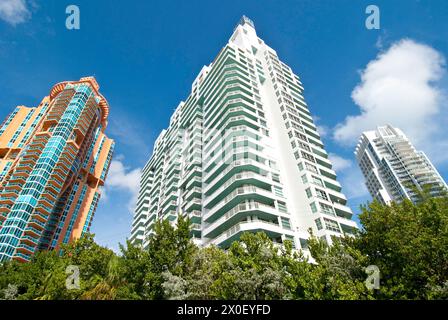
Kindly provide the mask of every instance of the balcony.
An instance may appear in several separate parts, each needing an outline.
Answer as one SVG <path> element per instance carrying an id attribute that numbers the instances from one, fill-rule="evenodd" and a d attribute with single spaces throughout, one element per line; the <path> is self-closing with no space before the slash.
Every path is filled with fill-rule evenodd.
<path id="1" fill-rule="evenodd" d="M 250 159 L 240 159 L 242 160 L 231 161 L 228 166 L 224 170 L 220 171 L 216 170 L 206 175 L 204 181 L 208 184 L 204 191 L 207 196 L 217 188 L 213 188 L 218 185 L 218 182 L 225 181 L 231 177 L 235 173 L 241 172 L 245 170 L 248 171 L 252 171 L 257 173 L 268 172 L 269 168 L 263 163 Z"/>
<path id="2" fill-rule="evenodd" d="M 188 212 L 188 214 L 190 217 L 191 218 L 196 217 L 200 218 L 202 216 L 202 212 L 199 210 L 195 210 Z"/>
<path id="3" fill-rule="evenodd" d="M 29 244 L 31 246 L 36 246 L 38 242 L 38 239 L 28 235 L 24 236 L 23 237 L 22 235 L 21 242 Z"/>
<path id="4" fill-rule="evenodd" d="M 22 189 L 23 185 L 24 184 L 16 183 L 11 183 L 11 182 L 6 185 L 5 189 L 9 189 L 19 191 Z"/>
<path id="5" fill-rule="evenodd" d="M 199 187 L 193 187 L 184 195 L 184 199 L 186 199 L 188 201 L 192 199 L 193 198 L 200 198 L 202 194 L 202 189 Z"/>
<path id="6" fill-rule="evenodd" d="M 192 201 L 188 201 L 187 205 L 185 207 L 186 211 L 194 211 L 201 210 L 202 208 L 202 203 L 201 199 L 194 198 Z"/>
<path id="7" fill-rule="evenodd" d="M 18 252 L 14 255 L 13 259 L 18 261 L 21 262 L 29 262 L 31 260 L 31 256 L 29 254 L 25 254 L 20 252 Z"/>
<path id="8" fill-rule="evenodd" d="M 250 232 L 254 233 L 258 232 L 262 232 L 266 233 L 269 237 L 273 239 L 281 237 L 283 234 L 287 234 L 293 236 L 293 232 L 291 231 L 282 229 L 278 224 L 270 223 L 265 221 L 257 220 L 259 221 L 241 222 L 237 224 L 218 237 L 211 240 L 210 243 L 218 246 L 222 248 L 228 248 L 232 242 L 238 240 L 240 236 L 243 232 Z"/>
<path id="9" fill-rule="evenodd" d="M 22 243 L 18 245 L 17 250 L 17 251 L 26 253 L 27 254 L 33 254 L 35 250 L 35 247 Z"/>
<path id="10" fill-rule="evenodd" d="M 222 126 L 223 122 L 227 122 L 228 119 L 237 116 L 244 116 L 249 118 L 256 122 L 258 118 L 258 117 L 255 113 L 255 109 L 253 108 L 238 106 L 228 109 L 224 114 L 220 114 L 220 117 L 216 118 L 214 118 L 212 123 L 211 124 L 207 124 L 208 127 L 216 127 L 216 129 L 218 129 Z"/>
<path id="11" fill-rule="evenodd" d="M 243 147 L 234 148 L 227 150 L 225 154 L 219 153 L 212 159 L 208 159 L 205 161 L 206 165 L 204 167 L 208 177 L 211 172 L 217 175 L 219 171 L 225 170 L 232 161 L 235 158 L 243 160 L 243 158 L 252 158 L 250 159 L 258 158 L 263 164 L 266 160 L 266 154 L 255 148 L 251 146 L 247 146 Z"/>
<path id="12" fill-rule="evenodd" d="M 192 187 L 201 187 L 202 185 L 202 181 L 201 177 L 197 177 L 197 176 L 193 178 L 188 180 L 188 182 L 186 186 L 187 191 L 188 190 Z"/>
<path id="13" fill-rule="evenodd" d="M 10 179 L 9 182 L 10 183 L 17 183 L 21 185 L 23 185 L 26 181 L 27 175 L 17 175 L 13 174 Z"/>
<path id="14" fill-rule="evenodd" d="M 41 222 L 36 219 L 32 219 L 29 223 L 29 225 L 37 230 L 43 231 L 45 227 L 45 223 Z M 45 220 L 46 222 L 46 219 Z"/>
<path id="15" fill-rule="evenodd" d="M 272 220 L 274 221 L 278 219 L 279 213 L 275 207 L 267 205 L 262 203 L 251 201 L 252 202 L 241 203 L 236 206 L 227 212 L 222 216 L 218 219 L 212 223 L 207 225 L 204 230 L 204 235 L 209 238 L 213 238 L 217 236 L 237 223 L 237 222 L 247 218 L 249 216 L 256 216 L 264 220 Z"/>
<path id="16" fill-rule="evenodd" d="M 175 201 L 170 201 L 168 204 L 163 207 L 162 214 L 164 215 L 169 211 L 175 211 L 176 208 L 177 210 L 177 202 Z"/>
<path id="17" fill-rule="evenodd" d="M 28 176 L 30 172 L 30 170 L 19 169 L 14 171 L 14 176 L 17 177 L 28 177 Z"/>
<path id="18" fill-rule="evenodd" d="M 51 213 L 51 209 L 49 208 L 52 208 L 52 202 L 46 197 L 43 196 L 39 199 L 38 204 L 47 209 L 50 209 L 49 213 L 50 211 Z"/>
<path id="19" fill-rule="evenodd" d="M 252 172 L 245 171 L 236 174 L 226 182 L 214 191 L 211 195 L 207 197 L 204 204 L 205 208 L 210 208 L 220 201 L 226 196 L 233 190 L 238 187 L 245 185 L 252 185 L 264 189 L 271 189 L 272 183 L 270 179 L 266 176 Z"/>
<path id="20" fill-rule="evenodd" d="M 254 186 L 247 186 L 236 189 L 227 196 L 215 206 L 207 212 L 204 216 L 204 221 L 211 223 L 216 220 L 226 212 L 237 205 L 237 204 L 245 201 L 246 200 L 252 200 L 263 203 L 268 204 L 273 204 L 275 197 L 272 192 L 264 189 L 258 188 Z"/>
<path id="21" fill-rule="evenodd" d="M 25 229 L 25 234 L 28 234 L 36 237 L 40 237 L 41 231 L 33 227 L 30 226 Z"/>
<path id="22" fill-rule="evenodd" d="M 334 201 L 333 206 L 336 211 L 336 215 L 340 217 L 343 217 L 347 219 L 351 219 L 352 215 L 352 212 L 350 208 L 345 205 L 340 204 Z"/>
<path id="23" fill-rule="evenodd" d="M 5 205 L 11 205 L 11 206 L 13 205 L 16 198 L 14 197 L 6 197 L 2 196 L 1 198 L 0 196 L 0 204 Z"/>
<path id="24" fill-rule="evenodd" d="M 32 214 L 32 219 L 35 219 L 40 222 L 44 224 L 45 223 L 46 223 L 48 218 L 48 214 L 44 214 L 36 212 Z"/>

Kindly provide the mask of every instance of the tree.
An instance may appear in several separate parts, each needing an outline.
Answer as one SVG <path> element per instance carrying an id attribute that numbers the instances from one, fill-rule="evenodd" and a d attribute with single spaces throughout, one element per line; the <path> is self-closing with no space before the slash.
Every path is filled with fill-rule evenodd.
<path id="1" fill-rule="evenodd" d="M 244 233 L 226 251 L 214 246 L 197 248 L 190 238 L 190 227 L 188 219 L 179 217 L 175 227 L 167 221 L 156 221 L 154 234 L 149 237 L 147 250 L 127 242 L 126 247 L 120 245 L 121 255 L 117 255 L 112 251 L 95 243 L 92 235 L 87 234 L 77 241 L 62 247 L 62 251 L 39 251 L 29 263 L 20 263 L 14 260 L 0 264 L 0 299 L 232 299 L 448 299 L 448 197 L 432 198 L 423 192 L 417 205 L 407 200 L 387 206 L 374 202 L 362 207 L 360 218 L 363 228 L 355 236 L 334 238 L 331 246 L 312 235 L 308 242 L 309 253 L 292 250 L 292 242 L 286 241 L 281 245 L 275 243 L 264 233 Z M 365 283 L 367 276 L 365 270 L 368 265 L 377 265 L 380 271 L 381 282 L 378 290 L 369 290 Z M 70 290 L 66 286 L 66 268 L 71 265 L 78 267 L 80 272 L 80 289 Z"/>
<path id="2" fill-rule="evenodd" d="M 168 220 L 159 220 L 155 223 L 154 232 L 150 237 L 148 243 L 148 256 L 149 266 L 148 271 L 145 277 L 145 285 L 147 286 L 148 298 L 153 299 L 162 299 L 166 296 L 162 285 L 165 281 L 163 274 L 168 272 L 175 276 L 184 277 L 192 260 L 192 258 L 197 248 L 192 242 L 190 238 L 190 222 L 188 218 L 178 216 L 176 227 L 172 226 Z"/>
<path id="3" fill-rule="evenodd" d="M 227 263 L 221 263 L 220 277 L 214 283 L 215 294 L 218 299 L 249 299 L 254 300 L 277 299 L 283 299 L 290 298 L 290 288 L 288 287 L 290 276 L 286 269 L 286 261 L 290 258 L 291 250 L 282 248 L 275 245 L 265 233 L 243 233 L 239 241 L 233 243 L 229 249 L 227 255 Z"/>
<path id="4" fill-rule="evenodd" d="M 420 299 L 442 297 L 448 280 L 448 197 L 437 198 L 424 197 L 416 205 L 408 200 L 388 206 L 375 202 L 363 207 L 360 218 L 363 228 L 353 244 L 360 252 L 368 258 L 369 264 L 378 266 L 381 273 L 381 286 L 375 297 L 382 299 Z"/>
<path id="5" fill-rule="evenodd" d="M 353 238 L 333 238 L 333 242 L 331 246 L 324 240 L 316 238 L 312 233 L 308 243 L 311 255 L 314 259 L 314 263 L 308 263 L 307 266 L 302 266 L 302 271 L 298 276 L 298 290 L 295 297 L 305 299 L 318 299 L 331 300 L 340 299 L 347 300 L 372 299 L 371 293 L 367 288 L 365 284 L 366 275 L 365 269 L 368 265 L 368 259 L 358 250 L 353 245 Z"/>

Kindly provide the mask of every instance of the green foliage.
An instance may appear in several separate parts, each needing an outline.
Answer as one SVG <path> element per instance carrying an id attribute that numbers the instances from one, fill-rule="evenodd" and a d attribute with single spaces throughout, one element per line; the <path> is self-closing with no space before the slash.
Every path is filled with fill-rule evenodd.
<path id="1" fill-rule="evenodd" d="M 435 297 L 432 288 L 443 287 L 448 279 L 448 198 L 427 198 L 415 205 L 411 202 L 406 200 L 399 204 L 394 203 L 389 206 L 383 206 L 376 202 L 364 207 L 359 219 L 365 228 L 353 244 L 358 249 L 369 259 L 369 264 L 378 265 L 382 276 L 382 286 L 377 294 L 377 298 L 392 299 L 422 299 Z"/>
<path id="2" fill-rule="evenodd" d="M 30 263 L 7 262 L 0 265 L 0 299 L 85 299 L 96 300 L 127 299 L 364 299 L 448 299 L 448 198 L 430 198 L 423 192 L 418 204 L 405 201 L 387 206 L 374 202 L 363 207 L 360 217 L 363 229 L 354 237 L 334 238 L 331 245 L 312 235 L 308 242 L 309 253 L 305 254 L 292 249 L 291 242 L 285 242 L 282 246 L 275 244 L 263 233 L 244 233 L 227 251 L 213 246 L 198 249 L 190 239 L 190 221 L 179 216 L 175 227 L 166 221 L 157 221 L 155 231 L 148 240 L 149 246 L 146 250 L 127 242 L 125 246 L 120 245 L 120 255 L 95 243 L 92 235 L 87 235 L 73 243 L 63 247 L 61 253 L 53 251 L 38 252 Z M 377 265 L 381 274 L 380 289 L 367 289 L 365 282 L 367 275 L 365 270 L 368 265 Z M 71 290 L 66 289 L 66 268 L 71 265 L 78 266 L 80 273 L 80 288 Z"/>

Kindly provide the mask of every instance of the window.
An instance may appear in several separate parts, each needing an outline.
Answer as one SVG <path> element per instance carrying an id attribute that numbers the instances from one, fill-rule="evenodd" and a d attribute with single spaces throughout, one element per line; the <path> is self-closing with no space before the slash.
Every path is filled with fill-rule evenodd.
<path id="1" fill-rule="evenodd" d="M 306 184 L 308 181 L 306 174 L 301 177 L 303 183 Z"/>
<path id="2" fill-rule="evenodd" d="M 325 224 L 326 229 L 332 231 L 339 233 L 341 232 L 338 223 L 335 221 L 330 219 L 324 218 Z"/>
<path id="3" fill-rule="evenodd" d="M 321 208 L 323 212 L 327 214 L 334 215 L 334 211 L 332 207 L 329 205 L 321 203 L 319 203 Z"/>
<path id="4" fill-rule="evenodd" d="M 291 230 L 290 219 L 282 217 L 281 216 L 281 220 L 282 226 L 284 229 Z"/>
<path id="5" fill-rule="evenodd" d="M 325 191 L 315 188 L 317 189 L 315 189 L 317 196 L 318 197 L 324 200 L 328 201 L 328 197 Z"/>
<path id="6" fill-rule="evenodd" d="M 321 179 L 315 176 L 312 176 L 313 182 L 314 184 L 324 187 L 324 185 Z"/>
<path id="7" fill-rule="evenodd" d="M 275 186 L 274 187 L 274 193 L 278 196 L 279 196 L 283 197 L 283 192 L 281 187 Z"/>
<path id="8" fill-rule="evenodd" d="M 306 191 L 307 197 L 310 198 L 312 197 L 312 193 L 310 188 L 307 188 Z"/>
<path id="9" fill-rule="evenodd" d="M 309 161 L 314 162 L 315 162 L 315 160 L 313 156 L 305 152 L 301 151 L 301 153 L 302 157 Z"/>
<path id="10" fill-rule="evenodd" d="M 318 212 L 317 211 L 317 207 L 315 203 L 314 202 L 310 204 L 311 211 L 314 213 Z"/>
<path id="11" fill-rule="evenodd" d="M 307 163 L 305 163 L 306 167 L 306 169 L 312 172 L 317 173 L 318 173 L 317 167 L 311 164 Z"/>
<path id="12" fill-rule="evenodd" d="M 281 212 L 286 213 L 287 213 L 287 208 L 286 203 L 281 201 L 277 201 L 278 210 Z"/>
<path id="13" fill-rule="evenodd" d="M 300 238 L 300 244 L 302 249 L 308 249 L 308 241 L 309 240 L 305 239 Z"/>
<path id="14" fill-rule="evenodd" d="M 318 230 L 321 230 L 322 228 L 322 223 L 320 219 L 321 218 L 319 218 L 315 220 L 315 223 Z"/>

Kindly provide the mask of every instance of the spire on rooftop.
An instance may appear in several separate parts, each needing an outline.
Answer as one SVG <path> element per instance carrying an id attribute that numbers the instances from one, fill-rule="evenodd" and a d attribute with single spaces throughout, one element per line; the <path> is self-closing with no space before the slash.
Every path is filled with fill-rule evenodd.
<path id="1" fill-rule="evenodd" d="M 238 24 L 241 25 L 249 24 L 251 27 L 255 29 L 255 26 L 252 20 L 247 17 L 248 16 L 243 15 L 240 20 Z"/>

